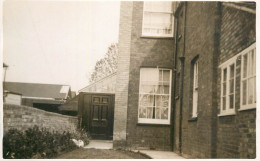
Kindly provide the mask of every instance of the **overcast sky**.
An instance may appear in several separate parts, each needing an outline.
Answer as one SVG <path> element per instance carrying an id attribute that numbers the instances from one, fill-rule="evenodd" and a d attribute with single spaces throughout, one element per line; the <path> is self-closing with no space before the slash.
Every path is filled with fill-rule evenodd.
<path id="1" fill-rule="evenodd" d="M 119 14 L 120 2 L 109 2 L 71 1 L 53 1 L 25 0 L 21 1 L 8 0 L 3 3 L 3 60 L 9 67 L 6 73 L 6 81 L 19 82 L 45 83 L 58 84 L 71 84 L 72 90 L 77 91 L 88 84 L 88 80 L 94 67 L 96 61 L 103 57 L 107 50 L 108 46 L 112 43 L 118 42 L 119 20 Z"/>

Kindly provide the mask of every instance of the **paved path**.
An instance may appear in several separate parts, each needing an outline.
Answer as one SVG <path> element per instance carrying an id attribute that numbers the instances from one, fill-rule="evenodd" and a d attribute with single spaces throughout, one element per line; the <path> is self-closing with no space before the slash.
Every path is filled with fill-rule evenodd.
<path id="1" fill-rule="evenodd" d="M 173 152 L 169 151 L 163 151 L 147 150 L 140 150 L 140 152 L 152 158 L 153 159 L 186 159 Z"/>
<path id="2" fill-rule="evenodd" d="M 135 150 L 135 152 L 139 152 L 144 154 L 149 157 L 153 159 L 186 159 L 173 152 L 169 151 L 165 151 L 147 150 Z M 113 149 L 113 141 L 111 140 L 90 140 L 90 142 L 86 147 L 85 145 L 84 149 Z"/>

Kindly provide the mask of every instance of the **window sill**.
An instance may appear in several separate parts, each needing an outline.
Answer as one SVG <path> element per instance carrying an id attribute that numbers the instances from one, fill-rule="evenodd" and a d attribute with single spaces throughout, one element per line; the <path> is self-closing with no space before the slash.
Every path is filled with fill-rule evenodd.
<path id="1" fill-rule="evenodd" d="M 227 116 L 237 115 L 236 114 L 235 112 L 230 112 L 228 113 L 224 113 L 218 114 L 218 117 Z"/>
<path id="2" fill-rule="evenodd" d="M 150 123 L 152 124 L 146 123 L 138 123 L 135 125 L 140 126 L 155 126 L 166 127 L 170 127 L 170 124 L 158 124 Z"/>
<path id="3" fill-rule="evenodd" d="M 174 39 L 174 36 L 154 36 L 150 35 L 152 36 L 145 35 L 141 35 L 141 38 L 156 39 Z"/>
<path id="4" fill-rule="evenodd" d="M 238 111 L 244 111 L 251 110 L 255 110 L 256 109 L 255 105 L 254 107 L 250 107 L 242 108 L 238 109 Z"/>
<path id="5" fill-rule="evenodd" d="M 190 122 L 197 121 L 198 118 L 197 117 L 193 117 L 188 120 Z"/>

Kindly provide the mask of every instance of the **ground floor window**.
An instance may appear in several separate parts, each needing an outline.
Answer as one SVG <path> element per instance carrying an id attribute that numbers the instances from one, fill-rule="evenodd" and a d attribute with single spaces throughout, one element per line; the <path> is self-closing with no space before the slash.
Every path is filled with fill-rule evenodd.
<path id="1" fill-rule="evenodd" d="M 138 123 L 164 124 L 170 124 L 170 118 L 171 96 L 171 86 L 172 72 L 170 69 L 156 68 L 141 68 L 140 73 L 139 99 L 138 114 Z"/>
<path id="2" fill-rule="evenodd" d="M 241 66 L 242 64 L 241 73 L 241 109 L 255 108 L 256 106 L 256 49 L 255 44 L 245 50 L 242 54 L 242 59 Z"/>

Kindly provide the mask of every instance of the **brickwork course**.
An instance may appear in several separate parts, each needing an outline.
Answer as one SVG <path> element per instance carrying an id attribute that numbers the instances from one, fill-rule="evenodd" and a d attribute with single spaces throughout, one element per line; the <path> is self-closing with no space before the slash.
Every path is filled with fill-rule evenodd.
<path id="1" fill-rule="evenodd" d="M 256 110 L 238 111 L 240 104 L 240 58 L 236 63 L 236 81 L 235 100 L 236 114 L 231 116 L 218 116 L 220 109 L 220 88 L 221 72 L 219 65 L 233 57 L 256 41 L 255 24 L 255 14 L 230 5 L 225 5 L 221 2 L 181 2 L 175 13 L 175 36 L 172 38 L 148 38 L 142 36 L 142 28 L 143 2 L 121 2 L 121 9 L 119 39 L 119 62 L 118 67 L 121 71 L 117 77 L 117 83 L 115 107 L 114 142 L 114 148 L 123 146 L 136 149 L 172 150 L 188 158 L 255 158 L 256 154 Z M 161 67 L 168 68 L 173 70 L 172 87 L 172 120 L 171 125 L 138 124 L 138 110 L 140 67 Z M 196 119 L 191 117 L 192 110 L 193 64 L 195 60 L 199 60 L 198 74 L 199 90 L 198 103 L 198 114 Z M 118 144 L 118 140 L 120 140 L 122 144 Z"/>
<path id="2" fill-rule="evenodd" d="M 50 130 L 51 131 L 56 131 L 61 132 L 68 131 L 74 133 L 77 129 L 78 123 L 78 119 L 77 117 L 69 116 L 62 115 L 37 109 L 32 107 L 15 105 L 8 104 L 4 104 L 3 109 L 3 125 L 4 133 L 6 133 L 9 129 L 14 128 L 20 130 L 25 130 L 29 128 L 33 128 L 36 124 L 39 128 L 45 128 Z"/>

